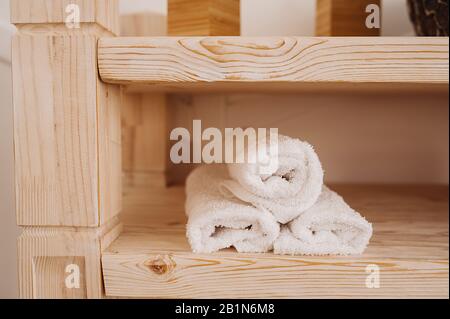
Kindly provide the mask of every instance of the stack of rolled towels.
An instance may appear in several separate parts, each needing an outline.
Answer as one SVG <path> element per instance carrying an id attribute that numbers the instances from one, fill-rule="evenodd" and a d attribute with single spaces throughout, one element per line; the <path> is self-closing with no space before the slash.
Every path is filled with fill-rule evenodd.
<path id="1" fill-rule="evenodd" d="M 372 225 L 345 202 L 343 198 L 323 184 L 323 170 L 318 157 L 311 145 L 296 139 L 280 135 L 278 139 L 278 166 L 272 174 L 261 174 L 256 164 L 249 163 L 235 164 L 211 164 L 198 167 L 188 177 L 186 185 L 187 237 L 193 251 L 197 253 L 211 253 L 225 248 L 234 247 L 239 253 L 261 253 L 271 251 L 277 254 L 308 255 L 341 255 L 360 254 L 365 250 L 372 235 Z"/>

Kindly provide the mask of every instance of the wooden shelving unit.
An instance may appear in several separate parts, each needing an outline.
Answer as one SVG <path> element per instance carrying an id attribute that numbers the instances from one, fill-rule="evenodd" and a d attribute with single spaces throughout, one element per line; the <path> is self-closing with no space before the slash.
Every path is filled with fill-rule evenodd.
<path id="1" fill-rule="evenodd" d="M 102 80 L 108 83 L 127 85 L 130 90 L 204 91 L 243 90 L 277 91 L 310 89 L 319 90 L 330 88 L 373 88 L 377 89 L 426 88 L 438 87 L 446 89 L 448 84 L 448 38 L 390 37 L 331 37 L 325 38 L 303 37 L 277 37 L 257 38 L 235 37 L 158 37 L 122 38 L 100 38 L 98 56 L 99 70 Z"/>
<path id="2" fill-rule="evenodd" d="M 164 189 L 137 188 L 128 190 L 124 197 L 123 221 L 125 225 L 124 233 L 102 254 L 102 263 L 106 296 L 114 297 L 185 298 L 236 298 L 240 297 L 305 298 L 366 298 L 448 297 L 449 286 L 448 249 L 448 187 L 436 186 L 343 185 L 333 187 L 346 198 L 350 205 L 359 211 L 373 223 L 374 235 L 368 248 L 362 256 L 334 257 L 283 256 L 271 254 L 237 254 L 232 249 L 214 254 L 192 254 L 185 236 L 184 187 L 175 187 Z M 381 273 L 379 290 L 366 288 L 366 267 L 372 264 L 378 265 Z"/>
<path id="3" fill-rule="evenodd" d="M 194 297 L 294 297 L 448 297 L 448 187 L 382 186 L 342 186 L 336 188 L 354 208 L 358 210 L 374 224 L 374 237 L 364 256 L 330 257 L 280 256 L 272 254 L 237 254 L 231 250 L 208 255 L 192 253 L 185 237 L 184 192 L 182 187 L 151 190 L 139 188 L 129 189 L 124 198 L 124 215 L 125 232 L 103 253 L 102 260 L 106 295 L 113 297 L 164 297 L 171 298 Z M 130 91 L 187 91 L 266 90 L 270 88 L 273 92 L 334 89 L 373 89 L 386 91 L 407 89 L 448 90 L 448 38 L 306 38 L 184 37 L 173 38 L 162 37 L 158 38 L 106 38 L 99 41 L 99 71 L 103 82 L 126 85 Z M 366 266 L 374 264 L 380 266 L 382 286 L 378 290 L 365 287 Z"/>
<path id="4" fill-rule="evenodd" d="M 24 230 L 18 243 L 18 269 L 21 298 L 78 298 L 137 297 L 161 298 L 304 297 L 432 297 L 449 298 L 448 239 L 448 186 L 339 185 L 334 187 L 352 206 L 373 223 L 374 233 L 370 246 L 362 256 L 331 257 L 282 256 L 271 254 L 237 254 L 232 249 L 213 254 L 192 254 L 185 236 L 184 187 L 165 187 L 166 158 L 164 138 L 169 113 L 164 95 L 143 96 L 137 109 L 142 110 L 143 101 L 151 101 L 153 108 L 142 122 L 140 112 L 128 114 L 133 138 L 144 144 L 146 133 L 154 139 L 138 162 L 134 156 L 129 167 L 153 172 L 160 177 L 150 186 L 131 185 L 122 192 L 122 161 L 121 116 L 122 111 L 121 86 L 125 86 L 129 92 L 223 92 L 227 91 L 288 92 L 343 90 L 349 95 L 356 90 L 374 90 L 379 94 L 404 90 L 448 93 L 449 71 L 449 38 L 388 37 L 173 37 L 119 37 L 119 0 L 74 0 L 81 12 L 80 29 L 66 28 L 66 0 L 11 0 L 11 21 L 19 29 L 13 40 L 14 125 L 16 212 L 18 223 Z M 81 283 L 77 291 L 65 285 L 66 265 L 78 265 Z M 380 268 L 381 288 L 366 288 L 366 266 L 374 264 Z M 238 1 L 233 1 L 233 6 L 223 12 L 234 12 L 233 30 L 238 30 Z M 201 30 L 214 30 L 218 27 L 211 20 Z M 216 5 L 224 5 L 224 1 L 215 0 Z"/>

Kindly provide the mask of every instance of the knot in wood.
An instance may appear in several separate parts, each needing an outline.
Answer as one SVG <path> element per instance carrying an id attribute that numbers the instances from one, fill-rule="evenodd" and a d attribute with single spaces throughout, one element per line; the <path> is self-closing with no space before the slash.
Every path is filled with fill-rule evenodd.
<path id="1" fill-rule="evenodd" d="M 173 269 L 175 265 L 174 262 L 170 256 L 162 256 L 160 255 L 153 258 L 147 260 L 144 264 L 147 267 L 153 272 L 156 274 L 161 275 L 165 274 L 169 272 Z"/>

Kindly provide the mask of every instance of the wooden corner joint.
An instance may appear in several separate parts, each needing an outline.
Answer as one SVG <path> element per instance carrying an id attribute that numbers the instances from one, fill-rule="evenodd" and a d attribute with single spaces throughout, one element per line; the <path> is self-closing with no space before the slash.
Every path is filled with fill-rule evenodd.
<path id="1" fill-rule="evenodd" d="M 101 269 L 101 254 L 118 236 L 123 228 L 118 218 L 113 218 L 106 224 L 98 228 L 72 227 L 25 227 L 23 232 L 18 241 L 19 273 L 20 297 L 28 299 L 92 298 L 96 299 L 104 297 L 103 279 Z"/>

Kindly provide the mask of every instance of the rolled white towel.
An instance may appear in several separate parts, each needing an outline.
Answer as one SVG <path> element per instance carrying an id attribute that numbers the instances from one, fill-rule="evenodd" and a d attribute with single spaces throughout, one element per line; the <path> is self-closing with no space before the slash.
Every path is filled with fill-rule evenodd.
<path id="1" fill-rule="evenodd" d="M 274 252 L 277 254 L 322 255 L 342 255 L 361 254 L 367 246 L 372 235 L 372 225 L 367 221 L 357 212 L 347 205 L 343 198 L 333 191 L 324 186 L 321 194 L 316 204 L 302 214 L 297 218 L 287 225 L 283 226 L 280 233 L 274 244 Z"/>
<path id="2" fill-rule="evenodd" d="M 278 153 L 268 155 L 273 156 L 278 156 L 278 167 L 274 167 L 269 174 L 261 174 L 257 163 L 228 164 L 228 168 L 231 179 L 222 182 L 222 189 L 226 189 L 233 195 L 242 200 L 273 214 L 278 222 L 285 224 L 297 217 L 313 205 L 320 195 L 323 183 L 323 171 L 319 159 L 312 146 L 305 142 L 285 136 L 279 134 L 278 141 Z"/>
<path id="3" fill-rule="evenodd" d="M 188 217 L 187 232 L 187 237 L 193 251 L 197 253 L 209 253 L 233 246 L 240 252 L 264 252 L 272 250 L 274 240 L 278 237 L 280 228 L 274 217 L 269 213 L 256 208 L 235 198 L 226 198 L 219 190 L 220 183 L 229 177 L 225 165 L 204 165 L 194 170 L 187 179 L 186 186 L 187 199 L 186 204 L 186 213 Z"/>

